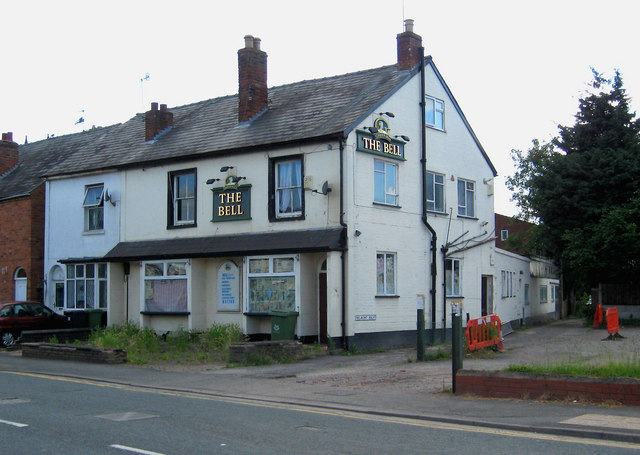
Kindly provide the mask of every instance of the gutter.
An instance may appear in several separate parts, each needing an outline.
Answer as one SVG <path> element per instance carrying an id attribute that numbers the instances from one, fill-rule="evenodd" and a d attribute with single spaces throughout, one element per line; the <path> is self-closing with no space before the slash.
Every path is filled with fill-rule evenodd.
<path id="1" fill-rule="evenodd" d="M 420 72 L 421 96 L 420 103 L 421 116 L 420 120 L 421 142 L 421 161 L 422 183 L 422 220 L 425 226 L 429 231 L 431 235 L 431 288 L 430 292 L 431 298 L 431 327 L 432 341 L 435 341 L 436 315 L 437 266 L 437 235 L 435 230 L 429 223 L 427 219 L 426 195 L 426 161 L 426 128 L 424 124 L 425 112 L 425 65 L 424 48 L 420 46 Z"/>

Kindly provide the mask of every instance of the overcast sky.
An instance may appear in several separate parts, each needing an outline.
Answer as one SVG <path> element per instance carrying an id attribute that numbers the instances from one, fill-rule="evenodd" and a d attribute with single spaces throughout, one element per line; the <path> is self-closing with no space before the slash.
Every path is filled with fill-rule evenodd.
<path id="1" fill-rule="evenodd" d="M 152 100 L 173 107 L 237 92 L 237 50 L 244 46 L 243 35 L 250 34 L 262 38 L 262 49 L 269 53 L 268 84 L 273 86 L 382 66 L 396 62 L 396 34 L 403 31 L 403 18 L 415 19 L 414 31 L 422 36 L 426 54 L 430 53 L 500 175 L 496 182 L 496 211 L 509 215 L 517 213 L 503 182 L 513 171 L 510 149 L 528 149 L 533 138 L 548 140 L 557 133 L 557 124 L 571 125 L 587 83 L 592 80 L 590 66 L 611 77 L 615 68 L 620 70 L 634 111 L 640 99 L 640 59 L 637 52 L 639 7 L 635 1 L 545 0 L 530 2 L 499 0 L 385 0 L 326 0 L 315 2 L 299 0 L 179 1 L 148 0 L 74 1 L 67 0 L 43 1 L 24 0 L 7 2 L 2 7 L 2 52 L 0 132 L 14 132 L 14 140 L 21 144 L 46 138 L 48 134 L 60 135 L 126 121 L 137 113 L 147 111 Z M 74 124 L 82 116 L 86 122 Z"/>

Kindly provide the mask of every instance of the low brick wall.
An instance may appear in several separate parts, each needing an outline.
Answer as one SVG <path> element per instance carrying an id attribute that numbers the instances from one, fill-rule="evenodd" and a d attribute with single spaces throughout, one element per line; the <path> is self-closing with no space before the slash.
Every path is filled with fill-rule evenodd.
<path id="1" fill-rule="evenodd" d="M 251 342 L 233 343 L 230 347 L 229 361 L 232 363 L 242 363 L 251 362 L 253 358 L 267 358 L 275 361 L 286 360 L 297 360 L 303 357 L 303 346 L 301 342 L 290 340 L 279 340 L 275 341 L 267 341 Z"/>
<path id="2" fill-rule="evenodd" d="M 110 364 L 125 363 L 127 358 L 126 351 L 119 349 L 113 349 L 101 348 L 90 346 L 80 346 L 64 344 L 38 343 L 22 343 L 22 357 L 49 359 L 56 360 L 67 360 L 98 363 L 105 363 Z"/>
<path id="3" fill-rule="evenodd" d="M 460 370 L 456 376 L 456 394 L 496 398 L 536 399 L 549 400 L 567 400 L 594 403 L 618 403 L 624 405 L 640 406 L 640 380 L 631 378 L 596 378 L 565 375 L 540 374 L 494 371 L 484 371 Z"/>
<path id="4" fill-rule="evenodd" d="M 62 329 L 38 330 L 22 331 L 19 342 L 24 343 L 48 342 L 55 337 L 59 343 L 72 342 L 78 340 L 83 341 L 87 341 L 91 332 L 91 328 L 73 328 L 71 329 Z"/>

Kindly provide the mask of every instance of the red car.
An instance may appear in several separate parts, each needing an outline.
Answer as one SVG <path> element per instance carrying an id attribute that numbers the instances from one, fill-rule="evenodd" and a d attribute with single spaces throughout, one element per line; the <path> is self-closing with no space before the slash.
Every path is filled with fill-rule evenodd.
<path id="1" fill-rule="evenodd" d="M 36 302 L 14 301 L 0 304 L 0 345 L 3 347 L 11 347 L 20 336 L 23 330 L 38 330 L 53 329 L 70 328 L 71 324 L 68 317 L 60 315 L 41 303 Z"/>

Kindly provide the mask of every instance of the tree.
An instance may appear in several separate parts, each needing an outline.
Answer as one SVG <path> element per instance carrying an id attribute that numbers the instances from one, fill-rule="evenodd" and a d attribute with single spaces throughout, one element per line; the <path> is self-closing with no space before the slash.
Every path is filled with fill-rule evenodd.
<path id="1" fill-rule="evenodd" d="M 631 111 L 619 71 L 611 81 L 593 70 L 592 91 L 580 99 L 579 108 L 574 126 L 559 126 L 559 137 L 543 144 L 536 140 L 526 154 L 517 150 L 511 151 L 517 170 L 513 177 L 507 178 L 507 185 L 514 193 L 513 198 L 519 206 L 522 218 L 539 222 L 533 238 L 538 251 L 556 259 L 560 264 L 570 287 L 578 291 L 587 290 L 598 282 L 627 280 L 639 274 L 638 262 L 640 251 L 640 235 L 638 231 L 640 194 L 640 123 Z"/>

